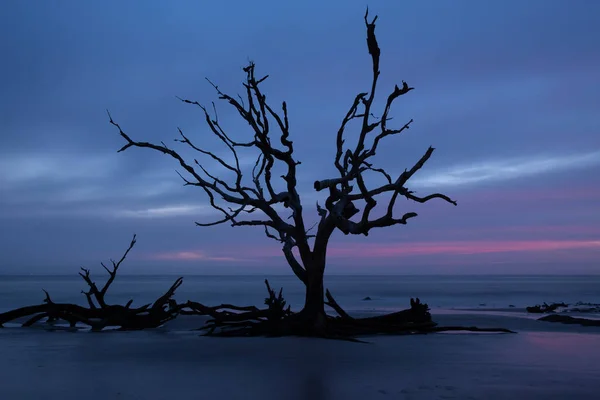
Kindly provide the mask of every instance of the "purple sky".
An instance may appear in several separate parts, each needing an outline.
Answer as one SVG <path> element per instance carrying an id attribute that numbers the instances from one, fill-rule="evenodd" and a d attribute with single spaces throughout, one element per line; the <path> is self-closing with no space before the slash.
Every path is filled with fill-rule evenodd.
<path id="1" fill-rule="evenodd" d="M 220 227 L 196 228 L 192 222 L 214 219 L 202 190 L 182 187 L 173 161 L 154 152 L 136 149 L 115 153 L 124 143 L 107 119 L 105 108 L 135 140 L 172 141 L 179 127 L 209 149 L 219 144 L 210 136 L 198 109 L 175 100 L 177 95 L 208 104 L 217 97 L 203 77 L 208 77 L 227 93 L 239 93 L 244 76 L 241 68 L 251 59 L 257 63 L 257 74 L 271 75 L 263 87 L 274 105 L 287 100 L 299 167 L 306 220 L 316 221 L 315 201 L 324 198 L 311 189 L 314 179 L 334 176 L 335 131 L 357 92 L 369 90 L 370 62 L 365 43 L 364 1 L 161 2 L 65 1 L 0 3 L 0 227 L 0 273 L 74 273 L 80 265 L 95 266 L 102 260 L 120 256 L 135 231 L 139 239 L 126 270 L 132 273 L 289 273 L 277 244 L 264 236 L 261 229 Z M 404 80 L 417 89 L 399 99 L 392 113 L 398 125 L 414 117 L 412 128 L 401 137 L 392 138 L 378 154 L 377 164 L 396 174 L 413 164 L 431 144 L 437 149 L 429 162 L 408 185 L 419 193 L 441 190 L 458 201 L 458 208 L 435 200 L 425 205 L 400 201 L 396 212 L 418 211 L 419 217 L 402 226 L 373 231 L 368 238 L 334 234 L 328 264 L 329 273 L 600 273 L 600 2 L 592 0 L 466 1 L 412 1 L 374 2 L 370 11 L 379 14 L 377 33 L 382 53 L 380 95 Z M 251 134 L 227 103 L 217 103 L 220 119 L 235 138 Z"/>

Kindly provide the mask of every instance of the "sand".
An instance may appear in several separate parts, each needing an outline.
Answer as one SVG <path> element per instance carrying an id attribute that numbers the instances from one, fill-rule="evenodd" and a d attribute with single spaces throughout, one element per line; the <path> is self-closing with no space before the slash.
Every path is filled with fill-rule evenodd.
<path id="1" fill-rule="evenodd" d="M 441 315 L 435 318 L 444 322 L 477 322 L 484 327 L 499 323 L 520 329 L 519 334 L 482 334 L 462 333 L 370 338 L 371 344 L 300 338 L 202 338 L 193 332 L 180 332 L 169 329 L 141 332 L 110 332 L 100 333 L 46 332 L 34 329 L 0 329 L 0 399 L 221 399 L 310 399 L 314 400 L 361 399 L 600 399 L 600 330 L 546 323 L 528 319 L 471 314 L 467 316 Z"/>

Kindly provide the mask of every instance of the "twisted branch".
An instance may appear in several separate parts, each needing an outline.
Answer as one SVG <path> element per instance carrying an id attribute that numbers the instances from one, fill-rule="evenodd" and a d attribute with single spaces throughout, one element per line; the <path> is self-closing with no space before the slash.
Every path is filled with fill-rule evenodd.
<path id="1" fill-rule="evenodd" d="M 418 216 L 413 212 L 409 212 L 398 218 L 393 217 L 393 211 L 398 195 L 402 195 L 408 199 L 422 203 L 437 198 L 456 205 L 456 201 L 443 194 L 437 193 L 422 197 L 417 196 L 405 186 L 408 180 L 420 169 L 430 157 L 434 149 L 430 147 L 414 166 L 410 170 L 406 170 L 394 180 L 383 168 L 376 168 L 370 160 L 375 156 L 379 145 L 387 137 L 400 134 L 409 128 L 413 121 L 412 119 L 399 128 L 390 128 L 387 123 L 392 119 L 389 115 L 393 104 L 396 100 L 414 89 L 403 81 L 400 88 L 397 84 L 388 96 L 380 118 L 373 117 L 372 108 L 380 72 L 379 68 L 381 51 L 378 45 L 375 33 L 376 16 L 369 22 L 368 8 L 364 18 L 367 34 L 367 46 L 372 62 L 372 77 L 371 90 L 357 95 L 343 120 L 337 133 L 336 144 L 336 153 L 334 164 L 339 173 L 339 177 L 314 181 L 314 188 L 318 191 L 328 189 L 330 193 L 326 201 L 326 210 L 319 207 L 318 212 L 321 219 L 320 225 L 330 233 L 334 227 L 346 234 L 360 234 L 367 235 L 371 229 L 399 224 L 406 224 L 408 219 Z M 344 136 L 349 123 L 356 119 L 360 121 L 360 129 L 357 143 L 353 149 L 344 149 L 345 140 Z M 385 215 L 376 219 L 370 219 L 371 213 L 377 205 L 376 196 L 385 193 L 391 194 Z M 368 170 L 383 175 L 388 184 L 369 190 L 364 175 Z M 365 207 L 358 222 L 349 220 L 360 211 L 353 203 L 360 200 L 365 202 Z M 367 149 L 367 136 L 375 136 Z"/>
<path id="2" fill-rule="evenodd" d="M 229 222 L 233 226 L 262 226 L 276 231 L 278 239 L 287 244 L 284 248 L 284 254 L 293 264 L 293 270 L 300 278 L 306 274 L 303 267 L 288 252 L 290 242 L 306 254 L 310 253 L 300 198 L 296 188 L 296 166 L 301 163 L 295 160 L 293 142 L 289 139 L 290 129 L 286 102 L 282 102 L 281 115 L 268 104 L 259 85 L 269 77 L 256 78 L 254 62 L 243 69 L 247 77 L 243 85 L 246 91 L 245 102 L 241 97 L 237 99 L 221 91 L 217 85 L 207 79 L 221 100 L 228 102 L 249 125 L 253 136 L 252 141 L 242 142 L 233 140 L 221 125 L 213 102 L 213 115 L 199 102 L 179 98 L 182 102 L 198 106 L 204 114 L 205 121 L 210 130 L 227 148 L 232 155 L 234 162 L 229 163 L 213 152 L 204 149 L 194 143 L 191 138 L 178 128 L 180 138 L 175 141 L 186 145 L 195 151 L 215 161 L 219 165 L 235 174 L 235 182 L 227 182 L 209 171 L 196 159 L 189 163 L 177 152 L 163 144 L 134 141 L 109 114 L 109 122 L 118 129 L 120 136 L 127 142 L 118 152 L 126 150 L 131 147 L 148 148 L 170 156 L 175 159 L 186 172 L 187 177 L 177 172 L 187 186 L 201 187 L 207 195 L 210 205 L 223 216 L 219 220 L 208 222 L 195 222 L 199 226 L 211 226 Z M 259 154 L 252 172 L 253 187 L 243 186 L 243 176 L 237 151 L 238 147 L 249 147 L 259 149 Z M 285 191 L 274 190 L 272 170 L 277 163 L 282 163 L 286 169 L 286 174 L 281 176 L 285 184 Z M 275 204 L 281 204 L 292 211 L 293 224 L 286 222 L 274 209 Z M 240 218 L 243 213 L 251 213 L 259 209 L 266 218 L 248 220 Z M 282 147 L 278 148 L 271 139 L 272 124 L 279 132 L 279 141 Z M 234 206 L 226 208 L 217 204 L 217 197 Z M 90 294 L 95 294 L 93 289 Z"/>

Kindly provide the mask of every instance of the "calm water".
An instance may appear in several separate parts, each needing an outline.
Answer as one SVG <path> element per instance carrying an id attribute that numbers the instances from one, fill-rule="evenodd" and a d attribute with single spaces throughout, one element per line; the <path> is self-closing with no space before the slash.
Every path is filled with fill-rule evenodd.
<path id="1" fill-rule="evenodd" d="M 510 305 L 521 307 L 543 302 L 563 301 L 570 303 L 579 301 L 600 303 L 600 276 L 328 276 L 325 283 L 340 305 L 349 310 L 385 310 L 407 308 L 410 297 L 418 297 L 433 308 L 460 308 L 477 307 L 484 304 L 488 307 L 504 308 Z M 187 276 L 177 292 L 176 299 L 180 301 L 193 300 L 212 305 L 226 302 L 242 305 L 262 305 L 266 292 L 263 276 Z M 85 305 L 85 299 L 81 292 L 87 285 L 77 276 L 0 276 L 0 311 L 22 306 L 40 303 L 44 297 L 42 289 L 48 290 L 55 302 L 75 302 Z M 141 305 L 154 300 L 167 290 L 176 277 L 172 276 L 123 276 L 118 277 L 111 287 L 107 301 L 114 303 L 123 303 L 134 298 L 134 305 Z M 269 281 L 273 288 L 284 287 L 284 295 L 293 308 L 301 306 L 303 299 L 303 288 L 295 277 L 270 276 Z M 105 279 L 98 270 L 96 281 L 100 286 Z M 373 301 L 362 301 L 365 296 L 371 297 Z"/>

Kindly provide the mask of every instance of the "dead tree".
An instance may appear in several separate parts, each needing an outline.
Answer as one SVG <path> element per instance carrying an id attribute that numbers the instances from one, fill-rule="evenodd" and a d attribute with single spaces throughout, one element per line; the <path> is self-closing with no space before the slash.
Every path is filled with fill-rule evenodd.
<path id="1" fill-rule="evenodd" d="M 177 303 L 173 297 L 177 288 L 182 284 L 182 278 L 178 278 L 164 295 L 158 298 L 154 303 L 131 309 L 133 300 L 128 301 L 126 305 L 111 305 L 105 299 L 105 295 L 115 279 L 120 266 L 136 242 L 135 234 L 129 246 L 119 262 L 112 261 L 112 270 L 102 264 L 110 275 L 100 290 L 92 278 L 89 270 L 82 268 L 80 274 L 89 287 L 88 291 L 82 291 L 86 298 L 89 307 L 74 304 L 54 302 L 47 291 L 43 290 L 46 298 L 42 304 L 18 308 L 4 313 L 0 313 L 0 329 L 7 322 L 20 322 L 22 327 L 30 327 L 45 321 L 51 325 L 51 329 L 56 329 L 54 323 L 62 321 L 67 322 L 72 329 L 77 329 L 79 325 L 87 326 L 93 331 L 100 331 L 111 326 L 120 330 L 136 330 L 156 328 L 181 315 L 200 315 L 211 317 L 200 330 L 211 336 L 274 336 L 295 335 L 314 336 L 355 341 L 355 335 L 429 333 L 452 330 L 511 332 L 500 328 L 482 329 L 474 327 L 438 327 L 431 319 L 428 306 L 417 300 L 411 299 L 409 309 L 385 315 L 363 318 L 353 318 L 344 311 L 326 290 L 327 304 L 338 313 L 339 317 L 325 315 L 323 327 L 317 330 L 306 319 L 302 313 L 294 314 L 286 304 L 282 289 L 277 293 L 265 279 L 268 296 L 264 301 L 267 308 L 261 309 L 254 306 L 239 306 L 228 304 L 208 306 L 192 301 Z"/>
<path id="2" fill-rule="evenodd" d="M 400 217 L 393 216 L 395 203 L 399 196 L 421 203 L 437 198 L 456 205 L 447 195 L 437 193 L 422 197 L 407 188 L 408 181 L 430 158 L 434 150 L 431 146 L 417 163 L 394 179 L 383 169 L 375 167 L 372 161 L 382 140 L 401 133 L 409 128 L 412 119 L 397 129 L 389 126 L 391 108 L 395 100 L 414 89 L 404 82 L 389 94 L 380 118 L 374 118 L 372 106 L 379 76 L 380 51 L 375 34 L 375 18 L 369 23 L 368 10 L 364 17 L 367 33 L 367 47 L 372 60 L 372 80 L 370 92 L 358 93 L 343 120 L 336 136 L 336 153 L 334 163 L 340 176 L 316 181 L 313 186 L 317 191 L 328 190 L 329 195 L 323 208 L 317 204 L 317 211 L 320 218 L 315 235 L 310 235 L 304 220 L 302 203 L 297 188 L 297 168 L 300 162 L 295 159 L 286 103 L 282 103 L 282 112 L 275 111 L 268 102 L 259 85 L 269 76 L 257 77 L 253 62 L 245 68 L 245 99 L 233 97 L 222 92 L 218 86 L 209 81 L 221 99 L 229 103 L 250 126 L 253 140 L 240 142 L 233 139 L 221 125 L 215 110 L 212 115 L 206 107 L 195 101 L 180 99 L 200 108 L 212 133 L 218 137 L 231 152 L 234 162 L 228 162 L 223 158 L 196 145 L 181 129 L 177 141 L 210 158 L 235 175 L 234 182 L 227 182 L 209 171 L 196 159 L 191 162 L 187 161 L 176 151 L 162 143 L 155 144 L 133 140 L 109 115 L 111 124 L 115 126 L 126 143 L 118 152 L 134 147 L 151 149 L 168 155 L 177 160 L 188 176 L 180 175 L 186 185 L 199 187 L 207 194 L 210 204 L 223 215 L 220 220 L 205 223 L 197 222 L 197 226 L 209 226 L 226 223 L 236 226 L 258 226 L 263 228 L 268 237 L 281 242 L 283 253 L 294 273 L 306 286 L 305 306 L 300 314 L 312 324 L 320 325 L 325 318 L 323 276 L 325 269 L 328 241 L 337 228 L 345 234 L 368 235 L 372 229 L 404 224 L 418 214 L 409 211 Z M 252 186 L 245 185 L 237 151 L 241 147 L 258 149 L 259 154 L 252 172 Z M 352 148 L 345 148 L 345 130 L 354 120 L 359 122 L 359 139 Z M 272 173 L 275 163 L 281 163 L 287 172 L 281 176 L 285 184 L 284 191 L 275 191 Z M 383 194 L 391 195 L 385 215 L 378 218 L 370 218 L 377 204 L 376 197 Z M 369 189 L 365 175 L 368 171 L 384 175 L 387 185 Z M 290 220 L 279 214 L 274 207 L 280 203 L 292 212 Z M 243 219 L 243 214 L 261 212 L 261 219 Z M 362 200 L 365 206 L 359 218 L 353 219 L 360 211 L 355 205 Z M 230 205 L 226 208 L 217 203 L 216 198 L 220 198 Z M 280 147 L 276 145 L 274 134 L 279 136 Z M 299 260 L 293 253 L 294 248 L 298 248 Z"/>
<path id="3" fill-rule="evenodd" d="M 119 152 L 135 147 L 150 149 L 167 155 L 176 160 L 185 172 L 180 175 L 185 185 L 198 187 L 206 193 L 210 205 L 222 215 L 219 220 L 208 222 L 196 222 L 197 226 L 205 227 L 225 223 L 237 226 L 261 227 L 269 238 L 281 243 L 283 253 L 293 272 L 306 286 L 305 304 L 300 312 L 283 318 L 287 324 L 279 326 L 278 331 L 292 331 L 310 334 L 338 331 L 344 326 L 353 325 L 352 333 L 365 333 L 382 331 L 383 321 L 396 321 L 389 330 L 415 329 L 415 322 L 431 328 L 431 319 L 426 305 L 414 304 L 405 313 L 358 323 L 347 315 L 329 294 L 329 302 L 325 302 L 323 279 L 326 263 L 328 243 L 334 231 L 339 230 L 345 234 L 366 235 L 373 229 L 407 224 L 408 220 L 417 216 L 416 212 L 408 212 L 399 217 L 393 215 L 398 196 L 423 204 L 435 198 L 456 205 L 455 201 L 440 192 L 420 197 L 407 187 L 409 180 L 430 158 L 435 148 L 429 147 L 416 163 L 396 177 L 375 166 L 373 160 L 382 141 L 410 129 L 412 119 L 401 126 L 390 127 L 390 111 L 395 100 L 413 90 L 405 81 L 389 93 L 379 118 L 374 117 L 373 103 L 380 73 L 380 52 L 375 33 L 376 17 L 369 21 L 368 9 L 364 17 L 367 34 L 367 46 L 372 62 L 372 82 L 369 91 L 357 94 L 343 119 L 335 137 L 336 152 L 334 162 L 339 175 L 314 182 L 314 189 L 318 191 L 327 190 L 328 196 L 323 207 L 317 204 L 318 221 L 316 231 L 313 235 L 304 220 L 303 207 L 297 185 L 297 173 L 300 162 L 295 158 L 286 102 L 282 102 L 281 111 L 276 111 L 269 103 L 260 86 L 269 76 L 257 76 L 255 66 L 252 62 L 245 68 L 244 96 L 235 97 L 227 94 L 208 79 L 220 99 L 228 103 L 251 128 L 250 140 L 238 141 L 226 131 L 219 120 L 214 103 L 211 110 L 196 101 L 179 99 L 184 102 L 199 107 L 210 130 L 224 145 L 231 156 L 231 161 L 203 148 L 180 129 L 177 141 L 217 163 L 230 172 L 234 179 L 228 180 L 210 171 L 198 159 L 188 160 L 163 142 L 157 144 L 135 140 L 109 115 L 110 123 L 117 128 L 125 143 Z M 258 150 L 258 155 L 249 180 L 240 167 L 239 151 L 244 148 Z M 265 323 L 256 324 L 235 315 L 235 324 L 247 323 L 242 332 L 274 331 L 273 327 L 265 328 Z M 346 132 L 355 121 L 358 127 L 358 139 L 352 147 L 346 147 Z M 380 195 L 389 195 L 383 216 L 374 219 L 373 213 Z M 366 173 L 378 173 L 388 182 L 380 187 L 369 187 Z M 284 190 L 276 190 L 273 172 L 276 165 L 286 171 L 281 177 Z M 345 323 L 335 322 L 325 314 L 326 303 L 335 308 Z M 289 217 L 278 212 L 278 205 L 290 211 Z M 365 203 L 362 212 L 357 208 L 357 203 Z M 225 317 L 221 325 L 227 322 Z"/>
<path id="4" fill-rule="evenodd" d="M 102 267 L 108 272 L 109 277 L 100 289 L 93 280 L 89 269 L 82 268 L 79 274 L 87 284 L 89 289 L 81 293 L 85 295 L 88 307 L 65 303 L 55 303 L 51 298 L 48 292 L 44 290 L 45 298 L 42 304 L 38 305 L 23 307 L 0 314 L 0 327 L 8 322 L 30 317 L 21 324 L 25 327 L 30 326 L 45 319 L 49 323 L 65 321 L 74 329 L 78 323 L 88 327 L 95 331 L 100 331 L 109 327 L 117 328 L 123 330 L 136 330 L 159 327 L 179 314 L 180 309 L 172 298 L 176 290 L 182 283 L 182 278 L 178 278 L 168 290 L 153 303 L 134 308 L 131 307 L 133 300 L 129 300 L 125 305 L 114 305 L 107 303 L 105 297 L 116 277 L 120 266 L 136 243 L 135 234 L 126 251 L 118 261 L 111 260 L 112 268 L 108 268 L 105 264 L 101 263 Z"/>

